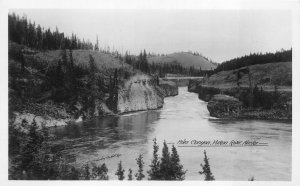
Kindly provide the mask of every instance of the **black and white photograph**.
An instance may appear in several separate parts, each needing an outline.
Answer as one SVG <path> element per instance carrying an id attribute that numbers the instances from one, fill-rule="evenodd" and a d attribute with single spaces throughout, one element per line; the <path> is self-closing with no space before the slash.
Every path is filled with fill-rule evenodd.
<path id="1" fill-rule="evenodd" d="M 28 8 L 10 7 L 5 13 L 5 24 L 1 22 L 8 34 L 1 41 L 7 48 L 7 57 L 1 61 L 7 65 L 6 85 L 1 94 L 8 95 L 7 99 L 0 102 L 8 105 L 7 110 L 0 110 L 9 119 L 1 122 L 8 127 L 0 133 L 6 134 L 7 148 L 2 153 L 9 155 L 5 160 L 7 167 L 4 177 L 11 183 L 17 180 L 61 180 L 148 181 L 199 181 L 196 185 L 209 181 L 284 181 L 292 184 L 295 164 L 293 150 L 295 123 L 294 117 L 299 113 L 293 99 L 300 96 L 293 92 L 295 83 L 295 52 L 295 11 L 291 8 L 268 8 L 264 5 L 260 8 L 152 8 L 102 8 L 100 3 L 91 8 L 36 7 Z M 299 7 L 299 1 L 294 1 L 295 5 Z"/>

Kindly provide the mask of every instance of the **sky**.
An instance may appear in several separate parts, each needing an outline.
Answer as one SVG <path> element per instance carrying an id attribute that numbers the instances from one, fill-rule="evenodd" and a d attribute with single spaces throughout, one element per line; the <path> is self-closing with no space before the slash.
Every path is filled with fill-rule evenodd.
<path id="1" fill-rule="evenodd" d="M 56 27 L 62 32 L 69 36 L 74 33 L 81 38 L 88 39 L 95 43 L 97 34 L 101 48 L 109 46 L 124 53 L 128 49 L 132 54 L 136 54 L 145 48 L 147 52 L 162 53 L 167 54 L 175 52 L 186 51 L 196 51 L 216 62 L 222 62 L 237 57 L 256 52 L 274 52 L 281 49 L 290 49 L 292 46 L 292 16 L 291 11 L 287 10 L 178 10 L 169 10 L 165 9 L 153 10 L 89 10 L 85 9 L 81 10 L 59 9 L 18 9 L 9 11 L 17 13 L 19 16 L 26 15 L 31 20 L 45 28 L 55 29 Z"/>

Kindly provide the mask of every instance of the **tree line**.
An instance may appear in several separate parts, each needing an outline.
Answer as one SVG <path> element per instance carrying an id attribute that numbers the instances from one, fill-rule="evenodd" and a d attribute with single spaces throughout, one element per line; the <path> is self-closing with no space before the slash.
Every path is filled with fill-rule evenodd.
<path id="1" fill-rule="evenodd" d="M 93 50 L 93 44 L 89 41 L 79 39 L 76 35 L 72 33 L 71 37 L 65 36 L 64 32 L 59 32 L 58 28 L 55 29 L 55 31 L 51 31 L 50 28 L 46 29 L 40 26 L 39 23 L 37 26 L 33 21 L 33 23 L 24 16 L 22 18 L 14 13 L 8 15 L 8 26 L 9 40 L 24 45 L 28 46 L 28 47 L 40 50 L 46 50 L 69 49 L 82 49 Z"/>
<path id="2" fill-rule="evenodd" d="M 184 67 L 180 64 L 175 61 L 170 63 L 149 63 L 148 60 L 148 55 L 150 54 L 147 54 L 146 50 L 142 50 L 138 56 L 128 54 L 130 53 L 126 51 L 124 58 L 125 63 L 126 63 L 132 66 L 136 69 L 140 70 L 145 73 L 159 76 L 160 77 L 165 77 L 166 74 L 177 74 L 189 76 L 202 76 L 211 75 L 213 72 L 213 70 L 202 70 L 201 67 L 198 69 L 193 66 L 189 67 Z"/>
<path id="3" fill-rule="evenodd" d="M 71 37 L 65 36 L 64 32 L 59 32 L 57 27 L 54 32 L 49 28 L 47 29 L 43 28 L 38 24 L 37 26 L 33 21 L 33 23 L 24 16 L 20 17 L 14 13 L 8 15 L 9 40 L 28 47 L 39 50 L 43 50 L 74 49 L 72 50 L 78 49 L 93 50 L 104 53 L 110 54 L 121 60 L 123 60 L 128 64 L 132 65 L 136 69 L 140 70 L 145 73 L 150 74 L 154 74 L 158 75 L 163 78 L 167 73 L 176 74 L 180 74 L 188 76 L 203 76 L 212 74 L 212 70 L 202 70 L 201 68 L 197 69 L 192 66 L 190 67 L 183 67 L 182 65 L 175 62 L 162 64 L 158 63 L 154 63 L 150 64 L 147 59 L 152 54 L 148 53 L 148 55 L 145 50 L 141 51 L 139 55 L 131 55 L 127 52 L 123 55 L 117 51 L 111 51 L 109 47 L 102 49 L 99 45 L 98 35 L 94 46 L 90 41 L 80 40 L 76 35 L 72 33 Z M 194 52 L 193 55 L 202 55 L 197 52 Z"/>
<path id="4" fill-rule="evenodd" d="M 266 54 L 259 53 L 255 53 L 232 59 L 224 62 L 218 65 L 216 69 L 215 68 L 214 73 L 217 73 L 221 71 L 225 71 L 232 70 L 247 66 L 258 64 L 263 64 L 277 62 L 291 62 L 292 60 L 292 48 L 288 50 L 281 49 L 281 50 L 274 53 L 264 53 Z"/>

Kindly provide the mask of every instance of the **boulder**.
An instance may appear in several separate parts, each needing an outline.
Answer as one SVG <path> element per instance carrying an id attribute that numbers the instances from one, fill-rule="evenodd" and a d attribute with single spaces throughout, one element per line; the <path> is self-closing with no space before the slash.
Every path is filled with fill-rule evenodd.
<path id="1" fill-rule="evenodd" d="M 242 109 L 242 103 L 237 99 L 233 97 L 226 95 L 217 94 L 212 97 L 208 103 L 207 107 L 209 112 L 211 116 L 221 118 L 235 118 L 239 116 L 240 112 Z"/>

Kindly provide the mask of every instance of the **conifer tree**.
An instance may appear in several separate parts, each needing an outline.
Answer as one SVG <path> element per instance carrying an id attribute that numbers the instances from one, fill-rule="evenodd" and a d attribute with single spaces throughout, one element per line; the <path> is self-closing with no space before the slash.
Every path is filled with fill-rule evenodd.
<path id="1" fill-rule="evenodd" d="M 19 50 L 19 59 L 21 63 L 21 73 L 24 74 L 25 70 L 25 59 L 23 54 L 21 50 Z"/>
<path id="2" fill-rule="evenodd" d="M 31 165 L 33 162 L 35 154 L 37 153 L 43 141 L 37 130 L 38 130 L 38 127 L 35 118 L 34 118 L 32 123 L 30 126 L 28 136 L 28 140 L 25 146 L 22 150 L 22 157 L 21 168 L 25 170 L 30 166 L 30 165 L 34 167 L 34 165 Z"/>
<path id="3" fill-rule="evenodd" d="M 132 173 L 132 169 L 129 169 L 128 178 L 128 180 L 133 180 Z"/>
<path id="4" fill-rule="evenodd" d="M 172 171 L 172 179 L 177 180 L 183 180 L 185 179 L 185 175 L 186 171 L 183 170 L 183 165 L 180 164 L 180 159 L 176 149 L 174 145 L 172 147 L 171 161 Z"/>
<path id="5" fill-rule="evenodd" d="M 100 168 L 100 170 L 101 170 L 99 179 L 102 180 L 108 180 L 109 178 L 107 174 L 108 172 L 108 168 L 107 168 L 105 163 L 103 163 Z"/>
<path id="6" fill-rule="evenodd" d="M 204 151 L 204 165 L 201 164 L 201 166 L 203 170 L 198 172 L 202 175 L 203 173 L 205 177 L 205 181 L 211 181 L 215 180 L 215 179 L 210 169 L 210 167 L 208 159 L 206 153 L 206 151 Z"/>
<path id="7" fill-rule="evenodd" d="M 137 180 L 142 180 L 145 176 L 143 173 L 143 168 L 144 164 L 143 160 L 143 156 L 140 154 L 138 158 L 136 159 L 138 167 L 138 173 L 135 174 L 135 176 Z"/>
<path id="8" fill-rule="evenodd" d="M 150 166 L 150 170 L 148 171 L 149 179 L 150 180 L 159 180 L 160 178 L 160 163 L 158 158 L 158 154 L 159 146 L 157 144 L 156 138 L 154 138 L 153 141 L 153 158 Z"/>
<path id="9" fill-rule="evenodd" d="M 109 178 L 107 174 L 108 172 L 108 170 L 104 162 L 101 166 L 96 166 L 94 165 L 92 169 L 92 179 L 103 180 L 108 180 Z"/>
<path id="10" fill-rule="evenodd" d="M 94 49 L 95 51 L 99 51 L 99 45 L 98 34 L 97 36 L 96 43 Z"/>
<path id="11" fill-rule="evenodd" d="M 120 161 L 118 164 L 118 168 L 116 173 L 114 174 L 118 176 L 118 180 L 124 180 L 125 177 L 124 174 L 125 171 L 122 166 L 122 162 Z"/>
<path id="12" fill-rule="evenodd" d="M 171 166 L 170 155 L 168 147 L 165 141 L 164 141 L 163 145 L 161 161 L 160 162 L 160 167 L 161 179 L 164 180 L 171 180 L 171 174 L 172 174 L 171 170 Z"/>
<path id="13" fill-rule="evenodd" d="M 90 178 L 89 166 L 87 163 L 84 168 L 84 178 L 85 180 L 89 180 Z"/>

